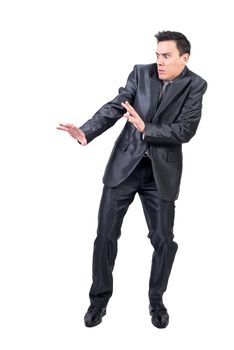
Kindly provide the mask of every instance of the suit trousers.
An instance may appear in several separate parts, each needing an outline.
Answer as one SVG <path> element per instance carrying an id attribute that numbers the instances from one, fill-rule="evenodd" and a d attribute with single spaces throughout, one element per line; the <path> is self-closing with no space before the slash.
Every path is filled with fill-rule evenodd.
<path id="1" fill-rule="evenodd" d="M 149 300 L 151 306 L 155 306 L 165 292 L 176 252 L 178 247 L 177 243 L 173 241 L 174 236 L 173 231 L 175 206 L 173 201 L 165 201 L 160 198 L 154 179 L 151 161 L 147 156 L 144 156 L 127 179 L 117 186 L 112 188 L 108 187 L 104 185 L 98 216 L 98 223 L 97 236 L 94 243 L 93 260 L 93 282 L 89 294 L 91 303 L 99 307 L 106 307 L 113 291 L 113 270 L 117 253 L 117 241 L 121 234 L 121 228 L 123 220 L 129 206 L 133 201 L 137 192 L 139 194 L 142 205 L 149 232 L 148 236 L 154 248 L 151 269 L 149 284 Z"/>

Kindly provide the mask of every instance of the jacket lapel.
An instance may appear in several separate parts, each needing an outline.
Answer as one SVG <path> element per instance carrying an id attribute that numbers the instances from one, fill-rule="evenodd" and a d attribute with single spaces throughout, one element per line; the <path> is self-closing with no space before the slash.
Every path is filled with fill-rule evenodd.
<path id="1" fill-rule="evenodd" d="M 157 105 L 158 104 L 156 103 L 155 112 L 151 114 L 154 116 L 153 119 L 154 121 L 162 111 L 170 104 L 172 100 L 186 88 L 189 83 L 191 79 L 190 78 L 187 74 L 189 70 L 186 66 L 184 69 L 176 80 L 172 82 L 171 86 L 169 87 L 168 91 L 162 101 L 157 110 L 156 111 Z M 158 92 L 156 102 L 157 102 L 158 102 L 159 94 L 161 87 L 161 81 L 160 81 L 157 76 L 156 79 L 151 79 L 153 80 L 157 80 L 157 83 L 155 82 L 151 84 L 155 84 L 155 88 L 157 88 Z M 152 103 L 152 105 L 155 105 L 155 103 Z M 150 101 L 154 101 L 153 99 Z M 159 83 L 159 88 L 158 86 Z"/>
<path id="2" fill-rule="evenodd" d="M 151 73 L 150 76 L 150 93 L 151 109 L 150 107 L 151 112 L 146 121 L 149 122 L 154 118 L 151 118 L 155 115 L 159 98 L 159 96 L 162 84 L 160 80 L 158 79 L 157 68 L 156 64 L 155 63 L 152 67 Z"/>

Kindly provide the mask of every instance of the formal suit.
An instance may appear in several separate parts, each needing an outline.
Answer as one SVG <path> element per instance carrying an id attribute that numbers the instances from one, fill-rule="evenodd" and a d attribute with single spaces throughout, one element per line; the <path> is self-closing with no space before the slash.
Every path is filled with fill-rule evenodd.
<path id="1" fill-rule="evenodd" d="M 90 292 L 91 303 L 101 307 L 106 305 L 112 293 L 112 272 L 117 252 L 117 241 L 120 235 L 122 222 L 125 214 L 136 193 L 140 195 L 149 231 L 149 237 L 154 248 L 150 280 L 149 296 L 151 305 L 161 298 L 166 288 L 170 272 L 177 249 L 177 245 L 173 240 L 174 202 L 178 197 L 182 171 L 182 144 L 188 142 L 195 134 L 201 117 L 202 99 L 207 87 L 206 81 L 185 67 L 181 74 L 171 83 L 165 96 L 160 104 L 158 104 L 162 83 L 158 76 L 156 64 L 136 65 L 128 78 L 126 86 L 119 89 L 119 94 L 111 101 L 106 104 L 90 119 L 80 128 L 85 134 L 88 143 L 112 126 L 127 111 L 120 105 L 127 100 L 145 122 L 145 129 L 143 135 L 128 121 L 116 141 L 107 164 L 103 179 L 104 185 L 103 194 L 99 211 L 98 231 L 94 246 L 93 269 L 93 282 Z M 145 157 L 146 151 L 150 158 Z"/>

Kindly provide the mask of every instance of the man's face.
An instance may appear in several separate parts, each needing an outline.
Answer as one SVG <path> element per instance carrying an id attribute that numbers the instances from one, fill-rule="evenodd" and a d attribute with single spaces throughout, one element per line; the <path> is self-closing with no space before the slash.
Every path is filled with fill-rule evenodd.
<path id="1" fill-rule="evenodd" d="M 189 54 L 184 54 L 180 57 L 176 44 L 176 42 L 172 40 L 168 41 L 163 41 L 158 43 L 156 52 L 157 58 L 157 67 L 158 71 L 159 79 L 164 80 L 172 80 L 174 79 L 181 73 L 185 66 L 189 58 Z"/>

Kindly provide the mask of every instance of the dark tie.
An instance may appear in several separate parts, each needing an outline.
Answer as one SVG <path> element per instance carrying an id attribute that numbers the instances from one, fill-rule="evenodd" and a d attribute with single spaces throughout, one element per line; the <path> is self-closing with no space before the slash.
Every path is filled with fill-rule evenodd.
<path id="1" fill-rule="evenodd" d="M 157 103 L 157 108 L 158 108 L 164 97 L 166 93 L 167 89 L 171 83 L 170 81 L 163 81 L 163 85 L 160 92 L 159 96 L 158 105 Z M 148 148 L 147 149 L 144 154 L 144 156 L 149 157 L 150 159 Z"/>
<path id="2" fill-rule="evenodd" d="M 171 81 L 163 81 L 163 86 L 161 90 L 159 95 L 159 99 L 157 107 L 159 106 L 163 99 L 166 93 L 168 86 L 169 88 L 170 82 Z"/>

